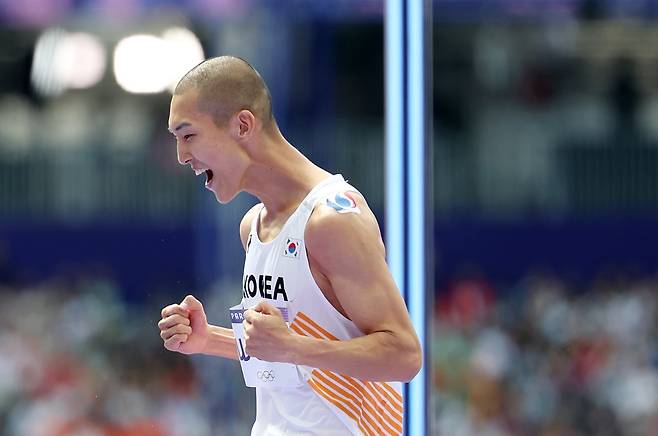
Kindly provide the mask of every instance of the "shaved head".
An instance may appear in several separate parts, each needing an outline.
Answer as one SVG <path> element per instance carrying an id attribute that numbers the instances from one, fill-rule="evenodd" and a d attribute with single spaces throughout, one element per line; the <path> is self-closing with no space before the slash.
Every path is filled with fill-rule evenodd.
<path id="1" fill-rule="evenodd" d="M 263 123 L 264 129 L 269 129 L 274 123 L 269 90 L 258 72 L 248 63 L 242 59 L 230 56 L 221 56 L 204 61 L 193 68 L 180 80 L 175 89 L 174 95 L 181 95 L 191 91 L 198 92 L 198 106 L 200 111 L 209 114 L 213 119 L 215 124 L 220 127 L 225 127 L 232 116 L 241 110 L 248 110 Z"/>

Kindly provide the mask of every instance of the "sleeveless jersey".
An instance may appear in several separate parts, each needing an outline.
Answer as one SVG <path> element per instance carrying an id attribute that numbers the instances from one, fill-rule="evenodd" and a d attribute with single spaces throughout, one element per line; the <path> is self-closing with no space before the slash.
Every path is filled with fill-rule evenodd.
<path id="1" fill-rule="evenodd" d="M 287 309 L 291 329 L 294 333 L 324 340 L 346 340 L 364 335 L 356 325 L 337 311 L 325 297 L 312 276 L 305 247 L 304 233 L 307 222 L 315 206 L 321 201 L 347 191 L 359 192 L 339 175 L 333 175 L 312 189 L 271 242 L 261 242 L 257 234 L 259 218 L 253 220 L 248 238 L 244 271 L 242 304 L 244 308 L 252 307 L 264 298 L 274 306 Z M 325 369 L 299 366 L 303 381 L 296 387 L 256 388 L 257 410 L 252 435 L 366 435 L 401 435 L 403 418 L 402 385 L 398 382 L 369 382 Z"/>

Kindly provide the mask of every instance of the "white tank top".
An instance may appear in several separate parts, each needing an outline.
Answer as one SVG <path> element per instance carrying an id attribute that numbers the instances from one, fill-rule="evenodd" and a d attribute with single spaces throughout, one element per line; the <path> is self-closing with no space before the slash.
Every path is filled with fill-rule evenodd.
<path id="1" fill-rule="evenodd" d="M 402 385 L 398 382 L 368 382 L 324 369 L 299 366 L 305 383 L 293 388 L 256 388 L 257 405 L 255 421 L 251 435 L 361 435 L 401 435 L 403 418 Z M 306 224 L 315 206 L 321 201 L 334 198 L 337 193 L 357 190 L 346 182 L 341 175 L 334 175 L 316 186 L 288 219 L 275 239 L 264 243 L 260 241 L 257 231 L 258 217 L 252 221 L 247 244 L 243 281 L 243 307 L 250 308 L 263 299 L 278 307 L 287 308 L 292 330 L 297 334 L 328 340 L 346 340 L 364 335 L 356 325 L 337 311 L 326 298 L 317 285 L 311 273 L 305 246 L 304 236 Z"/>

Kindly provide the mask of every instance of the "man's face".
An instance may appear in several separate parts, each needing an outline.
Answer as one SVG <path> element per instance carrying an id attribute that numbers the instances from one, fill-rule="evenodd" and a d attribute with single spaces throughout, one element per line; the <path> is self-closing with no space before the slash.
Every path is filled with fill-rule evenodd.
<path id="1" fill-rule="evenodd" d="M 190 165 L 197 175 L 205 173 L 206 177 L 206 188 L 212 191 L 220 203 L 227 203 L 235 197 L 242 189 L 241 180 L 248 164 L 248 156 L 241 146 L 230 133 L 231 125 L 230 120 L 227 127 L 219 128 L 213 121 L 211 116 L 198 110 L 196 91 L 190 91 L 181 95 L 174 95 L 170 104 L 169 130 L 175 135 L 177 143 L 177 154 L 179 163 L 183 165 Z"/>

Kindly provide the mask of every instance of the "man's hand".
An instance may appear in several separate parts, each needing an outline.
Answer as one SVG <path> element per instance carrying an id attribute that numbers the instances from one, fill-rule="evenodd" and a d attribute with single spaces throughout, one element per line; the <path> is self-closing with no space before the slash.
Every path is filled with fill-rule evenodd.
<path id="1" fill-rule="evenodd" d="M 160 331 L 160 335 L 163 340 L 166 349 L 186 354 L 201 353 L 205 348 L 210 334 L 207 319 L 202 304 L 194 297 L 188 294 L 180 304 L 173 304 L 164 308 L 161 313 L 162 318 L 158 324 Z"/>
<path id="2" fill-rule="evenodd" d="M 293 337 L 286 324 L 282 314 L 279 309 L 263 301 L 262 301 L 251 309 L 244 311 L 244 317 L 245 351 L 248 355 L 253 356 L 259 359 L 272 362 L 290 362 L 292 359 L 292 345 Z"/>

